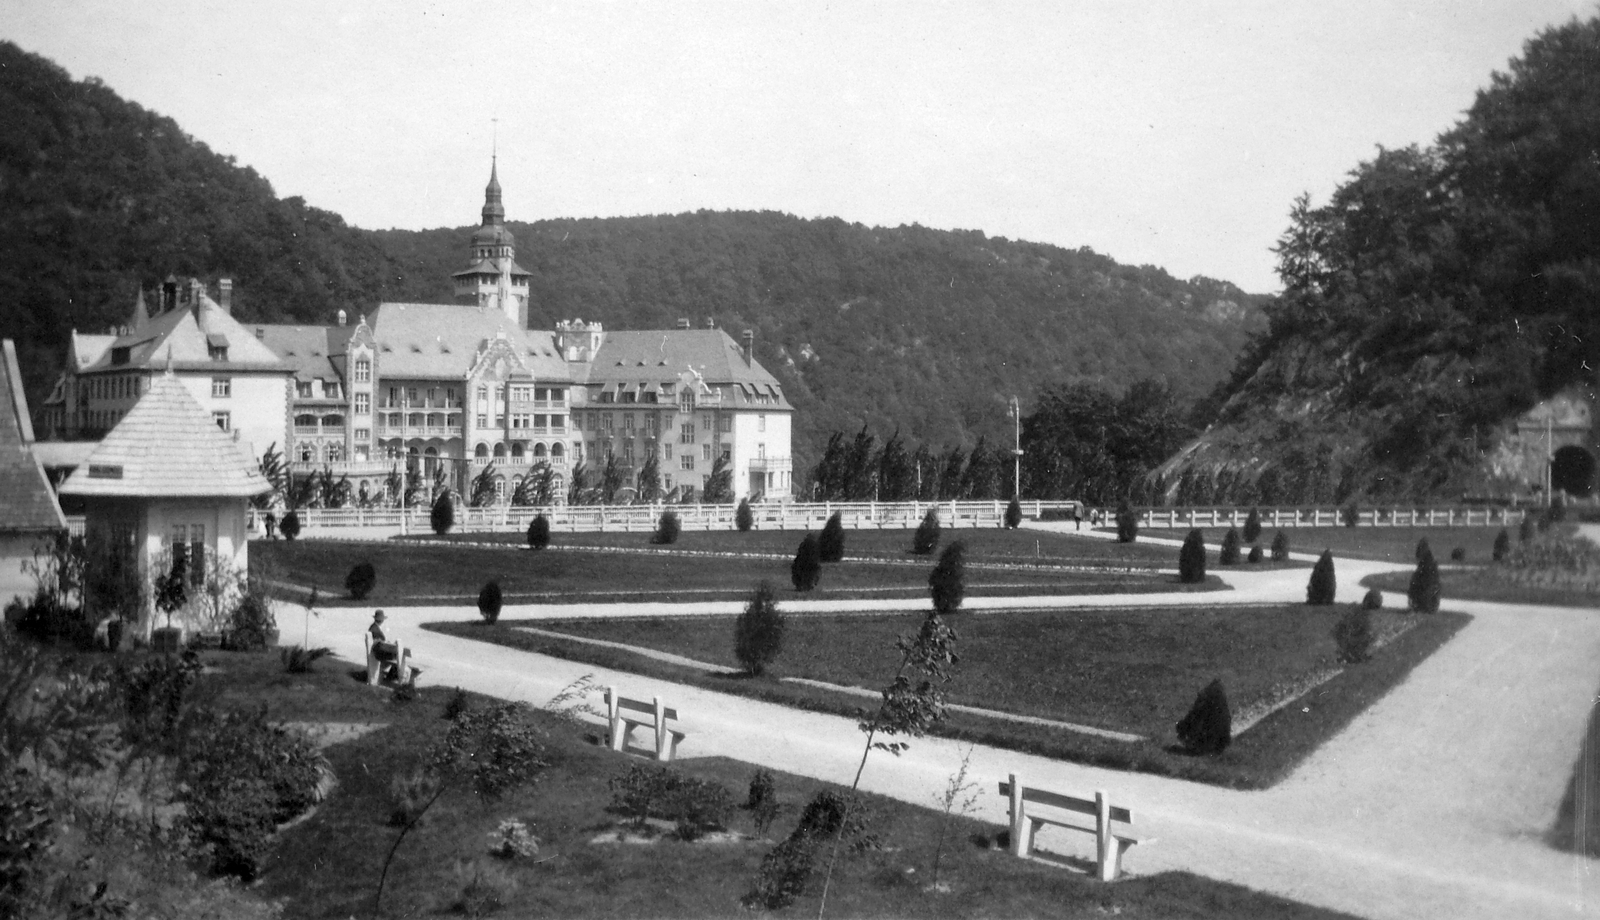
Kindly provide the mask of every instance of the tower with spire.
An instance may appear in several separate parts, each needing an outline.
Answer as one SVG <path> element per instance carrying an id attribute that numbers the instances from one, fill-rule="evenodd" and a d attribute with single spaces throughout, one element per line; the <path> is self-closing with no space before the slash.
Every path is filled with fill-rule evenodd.
<path id="1" fill-rule="evenodd" d="M 515 237 L 505 225 L 505 211 L 497 175 L 497 155 L 492 159 L 490 180 L 486 188 L 481 225 L 472 235 L 469 261 L 466 267 L 454 273 L 455 293 L 458 302 L 501 311 L 521 329 L 528 327 L 530 273 L 515 263 Z"/>

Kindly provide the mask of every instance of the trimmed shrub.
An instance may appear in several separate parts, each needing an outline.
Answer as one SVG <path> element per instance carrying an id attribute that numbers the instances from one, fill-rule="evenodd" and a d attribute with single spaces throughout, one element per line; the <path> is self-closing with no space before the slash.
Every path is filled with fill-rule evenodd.
<path id="1" fill-rule="evenodd" d="M 738 532 L 748 532 L 752 529 L 754 521 L 748 498 L 742 498 L 736 510 L 735 522 Z"/>
<path id="2" fill-rule="evenodd" d="M 658 522 L 658 526 L 650 541 L 654 544 L 667 545 L 675 543 L 681 531 L 681 523 L 675 511 L 667 510 L 662 513 Z"/>
<path id="3" fill-rule="evenodd" d="M 1450 557 L 1453 562 L 1464 562 L 1466 559 L 1466 550 L 1462 547 L 1456 547 L 1451 550 Z"/>
<path id="4" fill-rule="evenodd" d="M 1353 607 L 1341 617 L 1334 627 L 1333 636 L 1338 647 L 1338 658 L 1341 663 L 1354 664 L 1363 662 L 1370 658 L 1374 642 L 1371 611 L 1364 602 L 1363 605 Z"/>
<path id="5" fill-rule="evenodd" d="M 1363 597 L 1362 604 L 1363 608 L 1369 610 L 1377 610 L 1382 608 L 1383 604 L 1383 596 L 1380 590 L 1374 588 L 1368 590 Z"/>
<path id="6" fill-rule="evenodd" d="M 955 613 L 960 607 L 964 597 L 964 545 L 960 540 L 952 543 L 942 552 L 939 560 L 929 577 L 929 585 L 935 612 L 942 616 Z"/>
<path id="7" fill-rule="evenodd" d="M 1231 711 L 1222 681 L 1218 677 L 1200 691 L 1189 711 L 1176 727 L 1178 740 L 1186 752 L 1197 755 L 1213 755 L 1222 753 L 1231 743 Z"/>
<path id="8" fill-rule="evenodd" d="M 1011 499 L 1007 507 L 1004 518 L 1004 525 L 1006 529 L 1015 529 L 1020 526 L 1023 515 L 1019 499 L 1014 496 Z"/>
<path id="9" fill-rule="evenodd" d="M 1424 537 L 1419 540 L 1414 553 L 1414 559 L 1420 562 L 1424 555 L 1432 556 L 1431 548 L 1426 537 Z"/>
<path id="10" fill-rule="evenodd" d="M 777 658 L 782 649 L 785 625 L 783 617 L 777 607 L 770 582 L 762 581 L 756 588 L 736 622 L 735 629 L 735 655 L 748 674 L 760 676 L 769 664 Z"/>
<path id="11" fill-rule="evenodd" d="M 351 598 L 357 600 L 364 600 L 375 586 L 376 574 L 374 566 L 369 562 L 363 561 L 352 567 L 345 580 L 345 587 Z"/>
<path id="12" fill-rule="evenodd" d="M 551 537 L 550 524 L 545 514 L 541 513 L 532 518 L 527 531 L 527 538 L 528 546 L 534 550 L 540 550 L 545 548 L 549 545 Z"/>
<path id="13" fill-rule="evenodd" d="M 1129 503 L 1125 500 L 1119 505 L 1116 515 L 1116 525 L 1118 542 L 1125 543 L 1135 542 L 1138 531 L 1138 517 Z"/>
<path id="14" fill-rule="evenodd" d="M 1226 533 L 1222 542 L 1219 553 L 1219 564 L 1226 566 L 1238 565 L 1241 561 L 1240 536 L 1236 529 L 1230 528 Z"/>
<path id="15" fill-rule="evenodd" d="M 447 701 L 440 716 L 448 721 L 454 721 L 462 715 L 471 709 L 471 700 L 466 691 L 458 686 Z"/>
<path id="16" fill-rule="evenodd" d="M 1359 521 L 1359 509 L 1356 504 L 1352 503 L 1341 509 L 1342 524 L 1347 527 L 1356 527 Z"/>
<path id="17" fill-rule="evenodd" d="M 1206 572 L 1205 547 L 1202 530 L 1192 529 L 1185 538 L 1179 553 L 1179 569 L 1180 581 L 1187 584 L 1196 584 L 1205 582 Z"/>
<path id="18" fill-rule="evenodd" d="M 1281 530 L 1276 533 L 1271 546 L 1271 555 L 1272 561 L 1279 562 L 1288 561 L 1290 552 L 1290 545 L 1287 535 Z"/>
<path id="19" fill-rule="evenodd" d="M 443 491 L 433 504 L 430 514 L 430 525 L 435 533 L 441 535 L 448 533 L 455 523 L 455 514 L 453 502 L 448 491 Z"/>
<path id="20" fill-rule="evenodd" d="M 744 808 L 749 811 L 756 825 L 758 833 L 765 834 L 779 811 L 780 805 L 777 795 L 775 779 L 771 771 L 764 768 L 757 768 L 751 779 Z"/>
<path id="21" fill-rule="evenodd" d="M 1437 564 L 1431 552 L 1425 552 L 1419 560 L 1408 587 L 1408 608 L 1413 611 L 1425 613 L 1435 613 L 1439 610 L 1441 595 L 1441 586 Z"/>
<path id="22" fill-rule="evenodd" d="M 724 828 L 734 806 L 731 792 L 719 783 L 687 776 L 670 768 L 636 764 L 626 774 L 610 779 L 612 795 L 611 809 L 630 817 L 636 825 L 643 826 L 647 817 L 674 821 L 679 836 L 687 841 L 697 839 L 708 831 Z"/>
<path id="23" fill-rule="evenodd" d="M 915 533 L 913 544 L 913 554 L 928 555 L 937 547 L 941 534 L 941 525 L 936 510 L 930 507 L 924 516 Z"/>
<path id="24" fill-rule="evenodd" d="M 497 580 L 491 580 L 484 585 L 479 594 L 477 603 L 480 614 L 487 623 L 492 624 L 496 623 L 501 612 L 503 599 L 501 588 Z"/>
<path id="25" fill-rule="evenodd" d="M 826 789 L 817 793 L 805 807 L 794 831 L 764 858 L 751 891 L 741 898 L 741 904 L 750 909 L 777 910 L 789 905 L 804 892 L 813 873 L 816 857 L 836 838 L 842 840 L 850 852 L 859 852 L 875 845 L 877 841 L 867 831 L 871 818 L 869 810 L 858 800 L 851 801 L 845 795 Z"/>
<path id="26" fill-rule="evenodd" d="M 1503 562 L 1510 551 L 1510 540 L 1508 532 L 1504 527 L 1498 532 L 1493 545 L 1492 558 L 1495 563 Z"/>
<path id="27" fill-rule="evenodd" d="M 1264 558 L 1264 553 L 1260 544 L 1253 544 L 1248 554 L 1247 559 L 1249 563 L 1254 564 L 1262 562 Z"/>
<path id="28" fill-rule="evenodd" d="M 1535 531 L 1535 527 L 1531 512 L 1525 512 L 1519 526 L 1519 542 L 1526 542 L 1533 538 Z"/>
<path id="29" fill-rule="evenodd" d="M 1333 603 L 1336 592 L 1336 578 L 1333 558 L 1330 550 L 1325 550 L 1314 566 L 1307 587 L 1307 603 L 1313 605 L 1327 605 Z"/>
<path id="30" fill-rule="evenodd" d="M 827 563 L 842 561 L 844 553 L 844 533 L 841 514 L 836 511 L 830 516 L 821 532 L 819 543 L 820 561 Z"/>
<path id="31" fill-rule="evenodd" d="M 285 540 L 292 541 L 296 539 L 301 531 L 301 523 L 300 518 L 296 510 L 291 509 L 285 515 L 278 528 Z"/>
<path id="32" fill-rule="evenodd" d="M 1242 534 L 1244 542 L 1254 544 L 1259 539 L 1262 528 L 1259 512 L 1257 508 L 1252 508 L 1247 517 Z"/>
<path id="33" fill-rule="evenodd" d="M 820 552 L 817 537 L 809 532 L 800 543 L 795 557 L 791 565 L 791 574 L 793 585 L 796 591 L 810 591 L 816 587 L 820 579 L 821 565 Z"/>

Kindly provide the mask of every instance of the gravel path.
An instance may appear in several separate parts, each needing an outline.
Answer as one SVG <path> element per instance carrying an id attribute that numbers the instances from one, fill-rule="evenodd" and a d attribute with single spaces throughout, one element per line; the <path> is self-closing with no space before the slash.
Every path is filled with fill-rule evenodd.
<path id="1" fill-rule="evenodd" d="M 1600 916 L 1600 862 L 1552 851 L 1543 842 L 1572 771 L 1600 676 L 1600 611 L 1463 602 L 1447 605 L 1474 615 L 1473 622 L 1273 790 L 1247 792 L 1063 762 L 980 746 L 972 752 L 970 773 L 984 788 L 977 817 L 1003 825 L 1006 805 L 994 787 L 1012 771 L 1030 784 L 1086 791 L 1102 787 L 1135 809 L 1141 831 L 1159 840 L 1131 851 L 1125 864 L 1136 874 L 1183 870 L 1373 918 L 1522 918 Z M 683 756 L 721 755 L 848 784 L 864 740 L 849 719 L 801 711 L 420 630 L 423 622 L 476 620 L 476 610 L 460 607 L 386 607 L 390 624 L 417 650 L 427 681 L 540 704 L 584 673 L 631 694 L 660 694 L 688 718 Z M 1226 593 L 968 599 L 967 607 L 1073 608 L 1303 601 L 1307 571 L 1254 572 L 1219 570 L 1235 590 Z M 869 790 L 930 807 L 959 763 L 962 747 L 952 740 L 925 737 L 899 758 L 874 753 L 862 781 Z M 736 613 L 743 604 L 731 603 L 507 606 L 505 619 Z M 311 645 L 328 645 L 347 661 L 361 661 L 368 610 L 326 609 L 310 620 Z M 783 602 L 785 610 L 922 610 L 921 599 L 865 602 Z M 1361 577 L 1393 566 L 1340 559 L 1338 600 L 1359 601 Z M 1047 830 L 1044 845 L 1085 853 L 1077 834 L 1054 839 Z M 293 641 L 302 607 L 280 615 L 286 641 Z"/>

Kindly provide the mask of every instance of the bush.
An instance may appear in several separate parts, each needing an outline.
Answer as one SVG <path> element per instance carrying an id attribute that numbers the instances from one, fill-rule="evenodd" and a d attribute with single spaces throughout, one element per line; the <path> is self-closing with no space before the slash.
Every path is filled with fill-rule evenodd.
<path id="1" fill-rule="evenodd" d="M 1206 575 L 1205 546 L 1202 532 L 1198 529 L 1192 529 L 1187 535 L 1180 550 L 1179 559 L 1179 567 L 1180 581 L 1187 584 L 1196 584 L 1204 582 Z"/>
<path id="2" fill-rule="evenodd" d="M 964 543 L 956 540 L 945 549 L 929 577 L 929 585 L 935 612 L 942 616 L 956 613 L 964 598 Z"/>
<path id="3" fill-rule="evenodd" d="M 821 790 L 806 806 L 794 831 L 764 858 L 751 891 L 740 899 L 747 908 L 777 910 L 789 905 L 804 892 L 813 872 L 816 855 L 837 836 L 844 841 L 852 853 L 874 846 L 875 840 L 867 831 L 871 817 L 861 802 L 830 790 Z"/>
<path id="4" fill-rule="evenodd" d="M 1425 613 L 1435 613 L 1439 610 L 1441 595 L 1441 584 L 1437 565 L 1431 552 L 1424 552 L 1415 569 L 1408 588 L 1408 608 L 1413 611 Z"/>
<path id="5" fill-rule="evenodd" d="M 1426 555 L 1432 556 L 1431 548 L 1426 537 L 1424 537 L 1419 540 L 1414 552 L 1415 561 L 1419 561 Z"/>
<path id="6" fill-rule="evenodd" d="M 280 649 L 280 659 L 286 673 L 311 673 L 314 669 L 313 664 L 318 660 L 332 655 L 332 650 L 327 647 L 308 649 L 301 646 L 288 646 Z"/>
<path id="7" fill-rule="evenodd" d="M 1508 532 L 1504 527 L 1498 532 L 1493 545 L 1492 558 L 1494 562 L 1499 563 L 1504 561 L 1510 551 L 1510 540 Z"/>
<path id="8" fill-rule="evenodd" d="M 1290 546 L 1289 541 L 1286 535 L 1283 531 L 1278 531 L 1275 535 L 1274 539 L 1271 545 L 1271 556 L 1273 561 L 1278 562 L 1288 561 L 1290 552 Z"/>
<path id="9" fill-rule="evenodd" d="M 1259 539 L 1262 528 L 1259 512 L 1257 508 L 1252 508 L 1248 515 L 1243 528 L 1243 542 L 1254 544 Z"/>
<path id="10" fill-rule="evenodd" d="M 542 550 L 550 544 L 550 524 L 548 518 L 541 512 L 531 520 L 527 531 L 527 542 L 529 547 L 534 550 Z"/>
<path id="11" fill-rule="evenodd" d="M 345 587 L 351 598 L 357 600 L 363 600 L 368 596 L 375 586 L 376 574 L 374 566 L 369 562 L 363 561 L 352 567 L 345 580 Z"/>
<path id="12" fill-rule="evenodd" d="M 1263 561 L 1264 555 L 1262 548 L 1259 544 L 1253 544 L 1248 554 L 1247 559 L 1248 563 L 1252 564 L 1256 564 Z"/>
<path id="13" fill-rule="evenodd" d="M 1184 750 L 1194 755 L 1213 755 L 1222 753 L 1231 743 L 1231 711 L 1222 681 L 1218 677 L 1200 691 L 1190 710 L 1176 726 L 1177 737 Z"/>
<path id="14" fill-rule="evenodd" d="M 941 525 L 936 510 L 930 506 L 915 532 L 913 544 L 913 554 L 928 555 L 937 547 L 941 534 Z"/>
<path id="15" fill-rule="evenodd" d="M 495 831 L 489 835 L 494 844 L 490 849 L 490 854 L 501 859 L 510 860 L 536 855 L 539 850 L 539 841 L 523 821 L 512 819 L 508 819 L 501 822 Z"/>
<path id="16" fill-rule="evenodd" d="M 263 578 L 247 584 L 229 613 L 223 637 L 224 648 L 236 651 L 251 651 L 265 648 L 268 644 L 276 641 L 277 626 L 272 601 Z"/>
<path id="17" fill-rule="evenodd" d="M 1307 587 L 1307 603 L 1313 605 L 1327 605 L 1333 603 L 1336 592 L 1336 578 L 1333 558 L 1330 550 L 1325 550 L 1314 566 Z"/>
<path id="18" fill-rule="evenodd" d="M 796 591 L 810 591 L 816 587 L 820 579 L 821 566 L 820 551 L 816 536 L 808 533 L 801 542 L 791 566 L 791 578 Z"/>
<path id="19" fill-rule="evenodd" d="M 1019 499 L 1013 496 L 1008 504 L 1004 518 L 1004 525 L 1006 529 L 1015 529 L 1020 526 L 1023 516 Z"/>
<path id="20" fill-rule="evenodd" d="M 1519 526 L 1519 542 L 1526 542 L 1533 538 L 1535 534 L 1535 527 L 1531 512 L 1525 512 Z"/>
<path id="21" fill-rule="evenodd" d="M 501 866 L 479 860 L 467 861 L 457 860 L 453 867 L 453 873 L 459 886 L 459 894 L 454 906 L 457 912 L 471 918 L 483 917 L 500 911 L 512 903 L 520 886 L 516 878 Z"/>
<path id="22" fill-rule="evenodd" d="M 433 504 L 430 514 L 430 525 L 435 533 L 441 535 L 448 533 L 455 523 L 454 504 L 447 489 L 440 494 Z"/>
<path id="23" fill-rule="evenodd" d="M 448 721 L 453 721 L 471 709 L 471 701 L 469 695 L 461 687 L 456 687 L 442 710 L 441 717 Z"/>
<path id="24" fill-rule="evenodd" d="M 1359 508 L 1354 502 L 1341 509 L 1341 516 L 1344 526 L 1353 528 L 1357 526 L 1359 521 Z"/>
<path id="25" fill-rule="evenodd" d="M 301 532 L 301 522 L 297 510 L 290 509 L 285 515 L 278 527 L 279 531 L 286 541 L 294 541 Z"/>
<path id="26" fill-rule="evenodd" d="M 681 529 L 681 523 L 677 514 L 673 511 L 667 510 L 662 513 L 659 519 L 657 528 L 651 539 L 652 544 L 665 545 L 674 544 L 680 535 Z"/>
<path id="27" fill-rule="evenodd" d="M 735 623 L 735 655 L 748 674 L 759 676 L 782 651 L 785 622 L 777 608 L 771 584 L 763 580 L 757 587 Z"/>
<path id="28" fill-rule="evenodd" d="M 1129 503 L 1125 500 L 1119 505 L 1116 515 L 1116 525 L 1118 542 L 1125 543 L 1135 543 L 1138 531 L 1138 517 Z"/>
<path id="29" fill-rule="evenodd" d="M 749 504 L 748 498 L 742 498 L 736 510 L 735 522 L 738 532 L 749 532 L 753 526 L 753 513 Z"/>
<path id="30" fill-rule="evenodd" d="M 1383 604 L 1383 597 L 1382 592 L 1378 589 L 1374 588 L 1368 590 L 1363 597 L 1362 604 L 1363 608 L 1369 610 L 1377 610 L 1382 608 Z"/>
<path id="31" fill-rule="evenodd" d="M 492 624 L 496 623 L 501 612 L 503 601 L 502 591 L 497 580 L 491 580 L 484 585 L 479 594 L 477 603 L 480 614 L 487 623 Z"/>
<path id="32" fill-rule="evenodd" d="M 1333 636 L 1338 647 L 1338 658 L 1341 663 L 1352 664 L 1364 662 L 1370 657 L 1374 642 L 1371 612 L 1364 603 L 1360 606 L 1353 607 L 1334 625 Z"/>
<path id="33" fill-rule="evenodd" d="M 771 771 L 764 768 L 757 768 L 751 779 L 744 808 L 750 812 L 759 834 L 765 834 L 780 810 L 780 804 L 777 797 L 775 779 Z"/>
<path id="34" fill-rule="evenodd" d="M 636 825 L 643 826 L 647 817 L 674 821 L 678 835 L 684 840 L 694 840 L 711 830 L 723 829 L 733 809 L 733 796 L 727 788 L 716 782 L 687 776 L 669 768 L 635 764 L 626 774 L 614 777 L 608 782 L 612 793 L 611 809 L 631 818 Z"/>
<path id="35" fill-rule="evenodd" d="M 820 560 L 825 563 L 840 562 L 844 555 L 844 534 L 841 513 L 836 511 L 830 516 L 821 532 L 819 543 Z"/>
<path id="36" fill-rule="evenodd" d="M 1236 529 L 1230 528 L 1224 536 L 1219 553 L 1219 564 L 1225 566 L 1231 566 L 1239 564 L 1241 560 L 1240 542 L 1240 535 Z"/>
<path id="37" fill-rule="evenodd" d="M 1451 550 L 1450 557 L 1453 562 L 1464 562 L 1466 559 L 1466 551 L 1464 547 L 1456 547 Z"/>

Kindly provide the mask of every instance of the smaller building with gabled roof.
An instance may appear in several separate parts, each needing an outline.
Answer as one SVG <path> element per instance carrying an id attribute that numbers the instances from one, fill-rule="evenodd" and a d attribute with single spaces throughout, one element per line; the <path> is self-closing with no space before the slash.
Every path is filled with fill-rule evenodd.
<path id="1" fill-rule="evenodd" d="M 51 537 L 66 531 L 66 522 L 40 463 L 32 454 L 34 437 L 13 340 L 5 339 L 0 344 L 0 603 L 32 589 L 32 579 L 22 574 L 21 563 L 33 558 L 35 550 Z"/>
<path id="2" fill-rule="evenodd" d="M 131 549 L 145 585 L 160 571 L 158 561 L 180 552 L 188 557 L 190 577 L 199 585 L 210 573 L 243 571 L 248 566 L 246 520 L 248 499 L 271 490 L 252 455 L 235 439 L 216 425 L 209 411 L 194 398 L 173 370 L 153 378 L 149 386 L 59 489 L 62 496 L 72 497 L 83 505 L 86 533 Z M 147 634 L 154 622 L 146 615 L 141 625 Z"/>

